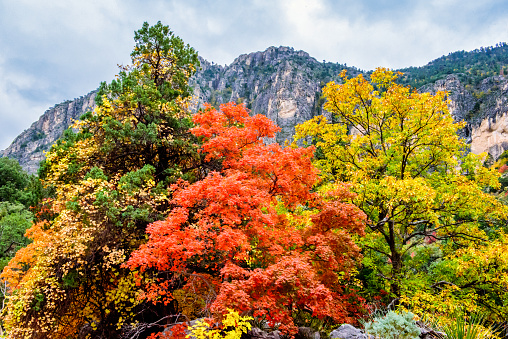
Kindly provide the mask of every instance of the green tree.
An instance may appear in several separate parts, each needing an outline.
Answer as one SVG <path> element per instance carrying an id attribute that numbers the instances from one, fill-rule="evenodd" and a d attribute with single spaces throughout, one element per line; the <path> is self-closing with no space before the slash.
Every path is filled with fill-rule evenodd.
<path id="1" fill-rule="evenodd" d="M 133 250 L 146 240 L 145 231 L 147 223 L 162 219 L 169 208 L 168 203 L 170 196 L 167 186 L 181 176 L 191 181 L 199 174 L 200 157 L 196 150 L 196 141 L 188 131 L 192 124 L 187 104 L 191 91 L 187 81 L 199 65 L 196 52 L 160 22 L 151 27 L 146 23 L 135 34 L 136 47 L 132 53 L 132 65 L 122 67 L 117 79 L 108 84 L 103 83 L 96 98 L 97 106 L 95 110 L 86 114 L 73 126 L 77 133 L 68 130 L 63 137 L 51 150 L 39 173 L 45 185 L 55 187 L 55 198 L 45 205 L 53 215 L 36 223 L 29 231 L 33 243 L 19 251 L 2 274 L 16 290 L 9 299 L 5 321 L 11 338 L 59 338 L 78 337 L 115 338 L 130 331 L 146 337 L 158 324 L 152 323 L 151 318 L 172 320 L 169 308 L 142 302 L 139 297 L 141 292 L 135 283 L 143 277 L 121 266 Z"/>
<path id="2" fill-rule="evenodd" d="M 34 216 L 20 203 L 0 202 L 0 269 L 2 270 L 14 255 L 16 251 L 25 246 L 28 245 L 29 241 L 24 235 L 26 231 L 31 225 Z"/>
<path id="3" fill-rule="evenodd" d="M 37 206 L 42 199 L 50 197 L 53 189 L 43 186 L 38 177 L 34 175 L 30 175 L 24 171 L 18 162 L 14 159 L 4 157 L 0 159 L 0 202 L 22 203 L 27 209 L 34 206 Z"/>
<path id="4" fill-rule="evenodd" d="M 33 213 L 29 210 L 31 206 L 35 206 L 45 197 L 49 194 L 48 190 L 43 188 L 37 177 L 26 173 L 15 159 L 5 158 L 0 158 L 0 265 L 2 269 L 13 256 L 18 249 L 25 246 L 29 243 L 28 239 L 24 237 L 25 232 L 30 226 L 33 219 Z"/>
<path id="5" fill-rule="evenodd" d="M 4 201 L 13 203 L 18 202 L 25 204 L 28 200 L 28 196 L 25 190 L 29 182 L 29 177 L 16 160 L 5 157 L 1 157 L 0 160 L 0 201 Z"/>

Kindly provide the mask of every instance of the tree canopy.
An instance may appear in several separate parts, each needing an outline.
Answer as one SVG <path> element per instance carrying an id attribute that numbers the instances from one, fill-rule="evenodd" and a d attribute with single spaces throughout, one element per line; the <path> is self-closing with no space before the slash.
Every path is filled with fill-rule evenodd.
<path id="1" fill-rule="evenodd" d="M 368 217 L 368 235 L 361 241 L 364 251 L 366 272 L 370 271 L 371 283 L 378 282 L 374 289 L 390 288 L 391 299 L 413 294 L 417 290 L 436 291 L 435 281 L 429 281 L 429 269 L 456 249 L 488 241 L 488 235 L 485 230 L 494 221 L 506 218 L 506 208 L 483 190 L 488 186 L 498 186 L 498 172 L 482 166 L 482 155 L 469 154 L 465 143 L 456 133 L 463 124 L 454 122 L 447 108 L 446 93 L 419 93 L 395 83 L 398 75 L 389 70 L 380 68 L 373 72 L 369 82 L 361 75 L 350 79 L 342 72 L 343 84 L 329 83 L 324 89 L 325 109 L 332 114 L 331 121 L 321 115 L 297 127 L 297 138 L 311 142 L 318 147 L 316 164 L 322 171 L 323 185 L 332 187 L 342 181 L 349 182 L 357 196 L 353 201 Z M 439 240 L 439 247 L 426 246 Z"/>
<path id="2" fill-rule="evenodd" d="M 84 115 L 73 127 L 77 132 L 69 130 L 50 151 L 39 173 L 45 184 L 55 188 L 55 197 L 44 205 L 45 211 L 27 234 L 34 242 L 18 252 L 2 275 L 16 292 L 10 296 L 4 320 L 12 338 L 32 337 L 43 338 L 51 334 L 51 338 L 86 337 L 116 338 L 130 326 L 151 321 L 161 310 L 139 300 L 133 272 L 121 267 L 132 251 L 144 242 L 146 225 L 165 216 L 169 195 L 166 185 L 181 177 L 191 180 L 198 175 L 200 158 L 196 151 L 195 140 L 188 131 L 192 123 L 187 106 L 190 93 L 187 81 L 199 65 L 196 52 L 159 22 L 154 26 L 145 25 L 135 34 L 136 46 L 132 55 L 132 65 L 122 67 L 117 79 L 109 84 L 102 84 L 96 99 L 97 105 L 95 110 Z"/>
<path id="3" fill-rule="evenodd" d="M 362 311 L 362 300 L 356 296 L 354 285 L 350 280 L 359 256 L 359 249 L 351 239 L 354 234 L 363 234 L 365 215 L 353 205 L 343 201 L 352 195 L 345 186 L 323 197 L 312 190 L 317 178 L 317 172 L 311 163 L 313 148 L 283 148 L 277 144 L 265 145 L 261 138 L 272 137 L 279 128 L 263 115 L 250 116 L 242 105 L 222 105 L 219 112 L 210 106 L 193 117 L 196 125 L 192 132 L 203 139 L 202 151 L 206 160 L 220 160 L 221 168 L 211 172 L 203 179 L 192 184 L 183 181 L 173 186 L 172 208 L 166 220 L 155 222 L 148 227 L 149 241 L 133 253 L 128 265 L 133 269 L 156 270 L 158 278 L 146 287 L 146 298 L 155 301 L 171 297 L 178 288 L 195 291 L 205 287 L 201 295 L 204 314 L 209 310 L 219 316 L 226 313 L 228 308 L 249 313 L 290 334 L 296 333 L 294 317 L 302 312 L 328 322 L 354 322 Z"/>
<path id="4" fill-rule="evenodd" d="M 25 190 L 29 183 L 29 175 L 24 171 L 16 160 L 5 157 L 0 157 L 0 202 L 9 202 L 13 203 L 16 202 L 25 204 L 29 199 L 28 193 Z"/>
<path id="5" fill-rule="evenodd" d="M 1 322 L 11 338 L 181 338 L 192 319 L 207 318 L 190 328 L 196 336 L 242 335 L 255 322 L 266 325 L 291 338 L 302 325 L 326 331 L 340 323 L 356 323 L 382 301 L 418 313 L 451 314 L 458 304 L 486 315 L 489 321 L 508 319 L 508 241 L 506 235 L 507 208 L 490 191 L 499 189 L 499 172 L 483 165 L 484 155 L 472 155 L 456 133 L 464 124 L 455 122 L 448 110 L 447 93 L 419 93 L 396 83 L 400 74 L 380 67 L 367 79 L 361 74 L 350 79 L 344 69 L 340 83 L 330 82 L 323 88 L 325 114 L 299 125 L 291 148 L 271 142 L 279 129 L 267 116 L 251 114 L 243 104 L 207 105 L 192 116 L 189 107 L 192 91 L 188 81 L 199 66 L 197 53 L 159 21 L 154 27 L 145 23 L 134 35 L 135 44 L 130 65 L 122 66 L 114 82 L 101 84 L 96 99 L 96 108 L 82 116 L 49 151 L 37 178 L 24 173 L 14 160 L 0 158 L 0 265 L 4 266 L 0 291 L 8 294 Z M 500 173 L 508 167 L 498 163 Z"/>

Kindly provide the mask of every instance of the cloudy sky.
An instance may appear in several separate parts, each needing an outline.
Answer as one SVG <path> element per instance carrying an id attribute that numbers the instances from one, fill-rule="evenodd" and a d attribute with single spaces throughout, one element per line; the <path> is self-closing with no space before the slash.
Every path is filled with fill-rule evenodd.
<path id="1" fill-rule="evenodd" d="M 133 44 L 133 33 L 146 21 L 153 24 L 160 20 L 192 46 L 206 59 L 221 64 L 229 64 L 240 54 L 263 50 L 270 46 L 289 46 L 306 51 L 316 59 L 344 63 L 367 70 L 380 66 L 395 68 L 423 65 L 440 56 L 458 50 L 469 50 L 508 41 L 508 1 L 504 0 L 312 0 L 255 0 L 251 1 L 231 0 L 44 0 L 0 0 L 0 150 L 6 148 L 14 138 L 49 108 L 62 101 L 79 97 L 98 87 L 100 81 L 110 81 L 117 72 L 117 64 L 127 64 Z"/>

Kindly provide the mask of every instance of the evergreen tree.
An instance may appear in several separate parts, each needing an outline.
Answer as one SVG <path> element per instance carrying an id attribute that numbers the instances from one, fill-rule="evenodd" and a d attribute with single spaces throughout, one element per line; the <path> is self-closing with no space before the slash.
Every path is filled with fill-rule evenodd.
<path id="1" fill-rule="evenodd" d="M 40 172 L 45 185 L 55 187 L 55 197 L 48 206 L 53 215 L 49 218 L 42 218 L 28 231 L 33 243 L 18 252 L 3 274 L 15 292 L 10 296 L 5 320 L 11 338 L 63 338 L 74 337 L 117 338 L 124 331 L 136 326 L 150 332 L 150 318 L 155 314 L 160 319 L 162 310 L 139 299 L 140 290 L 136 288 L 137 274 L 122 266 L 132 251 L 145 241 L 146 224 L 164 218 L 169 198 L 168 185 L 181 177 L 191 181 L 199 174 L 199 156 L 196 151 L 195 142 L 188 130 L 192 123 L 188 107 L 191 90 L 187 82 L 199 65 L 196 52 L 159 21 L 154 27 L 146 23 L 135 34 L 136 45 L 131 55 L 133 65 L 122 67 L 117 79 L 109 84 L 102 83 L 96 99 L 97 105 L 95 110 L 86 114 L 73 126 L 77 133 L 68 130 L 60 141 L 49 152 Z"/>

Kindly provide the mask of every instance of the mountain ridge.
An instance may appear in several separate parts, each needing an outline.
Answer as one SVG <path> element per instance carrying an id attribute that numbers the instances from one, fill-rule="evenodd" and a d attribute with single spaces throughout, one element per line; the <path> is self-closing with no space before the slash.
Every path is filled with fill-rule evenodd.
<path id="1" fill-rule="evenodd" d="M 282 143 L 291 139 L 296 125 L 323 113 L 321 90 L 326 83 L 332 80 L 339 80 L 338 75 L 343 69 L 347 69 L 349 76 L 355 76 L 360 73 L 369 74 L 354 67 L 348 67 L 344 64 L 328 62 L 319 62 L 305 51 L 283 46 L 278 47 L 270 46 L 266 50 L 239 55 L 230 65 L 222 66 L 201 58 L 201 69 L 191 78 L 190 83 L 194 88 L 194 100 L 191 108 L 196 112 L 206 101 L 215 106 L 231 101 L 242 102 L 254 113 L 264 114 L 280 126 L 281 131 L 274 140 L 267 141 Z M 502 43 L 498 47 L 484 49 L 472 52 L 455 52 L 467 59 L 462 65 L 474 65 L 468 68 L 479 67 L 470 60 L 497 60 L 498 64 L 487 64 L 485 72 L 476 73 L 474 78 L 462 72 L 454 73 L 448 71 L 455 66 L 440 67 L 447 62 L 446 55 L 418 68 L 407 68 L 399 82 L 410 85 L 413 80 L 420 79 L 422 68 L 434 81 L 425 83 L 418 91 L 433 92 L 440 90 L 450 91 L 450 110 L 456 121 L 464 120 L 468 123 L 460 135 L 470 142 L 477 140 L 482 122 L 485 130 L 485 119 L 496 122 L 508 111 L 508 80 L 503 75 L 505 59 L 508 65 L 508 45 Z M 71 122 L 94 107 L 95 90 L 84 96 L 58 104 L 48 110 L 26 130 L 19 135 L 0 155 L 17 159 L 25 170 L 35 174 L 39 163 L 44 157 L 44 153 L 61 135 Z M 472 149 L 484 149 L 495 158 L 508 148 L 508 142 L 503 146 L 491 138 L 487 141 L 483 140 L 483 146 Z M 491 74 L 496 68 L 500 74 Z"/>

